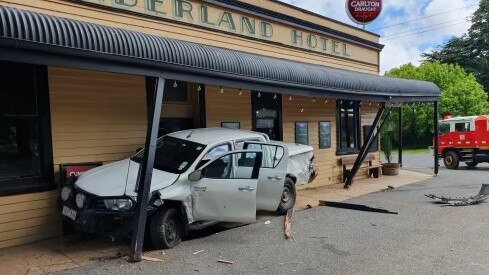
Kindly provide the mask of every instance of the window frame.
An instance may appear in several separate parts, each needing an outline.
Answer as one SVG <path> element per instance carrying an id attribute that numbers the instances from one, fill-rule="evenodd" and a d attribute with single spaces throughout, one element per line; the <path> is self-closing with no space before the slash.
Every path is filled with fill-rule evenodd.
<path id="1" fill-rule="evenodd" d="M 360 150 L 361 144 L 361 114 L 360 101 L 348 101 L 337 100 L 336 108 L 337 132 L 337 155 L 341 155 L 358 154 Z M 353 102 L 351 107 L 353 110 L 354 126 L 353 128 L 355 132 L 353 133 L 355 148 L 343 148 L 341 140 L 341 133 L 343 128 L 342 123 L 343 123 L 342 112 L 343 107 L 345 107 L 345 104 L 349 104 Z M 350 112 L 346 111 L 346 116 Z"/>
<path id="2" fill-rule="evenodd" d="M 294 136 L 295 140 L 294 141 L 296 144 L 308 145 L 310 144 L 309 133 L 309 122 L 307 121 L 296 121 L 294 124 Z M 298 135 L 297 128 L 298 130 L 298 125 L 300 125 L 301 124 L 305 124 L 306 128 L 306 137 L 307 141 L 305 144 L 303 143 L 299 143 L 298 140 Z"/>
<path id="3" fill-rule="evenodd" d="M 37 120 L 38 130 L 38 144 L 40 168 L 40 172 L 38 176 L 26 178 L 19 178 L 0 181 L 0 197 L 5 196 L 55 190 L 57 186 L 54 175 L 53 150 L 52 147 L 51 122 L 48 77 L 48 71 L 46 66 L 36 65 L 31 65 L 33 70 L 34 83 L 36 91 L 36 97 L 38 112 Z M 2 66 L 11 62 L 2 62 Z"/>
<path id="4" fill-rule="evenodd" d="M 332 146 L 332 141 L 331 136 L 332 138 L 331 131 L 331 121 L 319 121 L 318 124 L 318 140 L 319 144 L 318 145 L 319 149 L 330 149 Z M 322 135 L 326 135 L 326 133 L 322 133 L 322 129 L 321 125 L 323 124 L 327 124 L 328 125 L 329 133 L 327 133 L 329 137 L 329 143 L 327 146 L 323 146 L 322 137 Z"/>

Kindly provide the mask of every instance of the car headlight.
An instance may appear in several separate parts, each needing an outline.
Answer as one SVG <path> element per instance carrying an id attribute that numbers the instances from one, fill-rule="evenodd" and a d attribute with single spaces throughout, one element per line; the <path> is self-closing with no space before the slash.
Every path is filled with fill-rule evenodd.
<path id="1" fill-rule="evenodd" d="M 131 199 L 127 199 L 123 198 L 125 199 L 106 199 L 105 198 L 104 203 L 107 209 L 112 210 L 128 210 L 132 209 L 133 205 L 133 201 Z"/>
<path id="2" fill-rule="evenodd" d="M 79 209 L 82 209 L 84 207 L 86 199 L 86 195 L 82 193 L 78 193 L 77 195 L 76 193 L 75 200 L 76 204 Z"/>
<path id="3" fill-rule="evenodd" d="M 62 201 L 67 201 L 71 195 L 72 191 L 72 188 L 67 186 L 65 186 L 64 188 L 63 186 L 61 193 L 61 197 Z"/>

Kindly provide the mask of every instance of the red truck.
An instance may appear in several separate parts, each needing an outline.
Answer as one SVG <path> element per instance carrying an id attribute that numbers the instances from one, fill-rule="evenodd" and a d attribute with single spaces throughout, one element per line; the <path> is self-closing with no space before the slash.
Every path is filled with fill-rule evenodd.
<path id="1" fill-rule="evenodd" d="M 460 162 L 464 162 L 468 167 L 474 167 L 478 164 L 484 162 L 489 162 L 489 115 L 481 115 L 479 116 L 457 117 L 449 117 L 439 122 L 439 146 L 438 151 L 439 157 L 443 158 L 445 167 L 449 169 L 457 169 Z"/>

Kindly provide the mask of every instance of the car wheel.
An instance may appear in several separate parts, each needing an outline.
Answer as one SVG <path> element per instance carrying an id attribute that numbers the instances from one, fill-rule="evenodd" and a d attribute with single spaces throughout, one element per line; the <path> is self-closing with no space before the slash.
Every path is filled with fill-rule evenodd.
<path id="1" fill-rule="evenodd" d="M 445 153 L 444 158 L 443 157 L 445 167 L 449 169 L 454 169 L 458 168 L 459 164 L 459 157 L 457 153 L 453 151 L 449 151 Z"/>
<path id="2" fill-rule="evenodd" d="M 153 215 L 150 226 L 150 232 L 151 242 L 154 247 L 161 249 L 168 249 L 173 247 L 177 245 L 181 242 L 182 226 L 180 217 L 179 212 L 176 208 L 164 208 L 159 210 Z"/>
<path id="3" fill-rule="evenodd" d="M 465 162 L 465 163 L 468 167 L 473 168 L 477 166 L 479 164 L 476 162 Z"/>
<path id="4" fill-rule="evenodd" d="M 290 209 L 294 207 L 296 199 L 296 190 L 294 182 L 289 178 L 287 177 L 285 180 L 284 188 L 280 202 L 278 209 L 279 212 L 285 213 Z"/>

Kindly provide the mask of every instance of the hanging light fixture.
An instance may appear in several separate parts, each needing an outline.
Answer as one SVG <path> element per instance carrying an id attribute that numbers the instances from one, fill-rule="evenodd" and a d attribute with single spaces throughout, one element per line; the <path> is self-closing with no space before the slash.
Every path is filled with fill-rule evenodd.
<path id="1" fill-rule="evenodd" d="M 242 96 L 243 92 L 242 93 L 242 89 L 239 89 L 238 91 L 238 95 L 241 96 Z"/>
<path id="2" fill-rule="evenodd" d="M 220 93 L 223 94 L 224 92 L 224 90 L 222 86 L 220 86 L 219 89 L 220 89 Z"/>
<path id="3" fill-rule="evenodd" d="M 350 105 L 353 105 L 353 101 L 350 101 Z"/>
<path id="4" fill-rule="evenodd" d="M 275 99 L 276 101 L 277 97 L 277 93 L 276 95 L 275 93 L 273 99 Z"/>
<path id="5" fill-rule="evenodd" d="M 340 100 L 340 104 L 343 104 L 343 100 Z"/>
<path id="6" fill-rule="evenodd" d="M 368 106 L 371 106 L 372 104 L 372 102 L 370 102 L 369 101 Z"/>
<path id="7" fill-rule="evenodd" d="M 316 102 L 316 98 L 313 98 L 312 101 L 312 103 Z"/>
<path id="8" fill-rule="evenodd" d="M 302 106 L 300 112 L 303 113 L 304 112 L 304 108 Z"/>
<path id="9" fill-rule="evenodd" d="M 258 95 L 257 95 L 259 99 L 261 96 L 261 92 L 258 92 Z"/>
<path id="10" fill-rule="evenodd" d="M 327 104 L 328 103 L 328 99 L 326 99 L 324 103 Z"/>
<path id="11" fill-rule="evenodd" d="M 287 100 L 291 101 L 292 99 L 292 95 L 289 95 L 289 99 Z"/>
<path id="12" fill-rule="evenodd" d="M 197 88 L 197 92 L 201 92 L 202 89 L 200 83 Z"/>
<path id="13" fill-rule="evenodd" d="M 178 84 L 176 80 L 175 80 L 173 84 L 173 88 L 177 88 L 178 86 Z"/>

